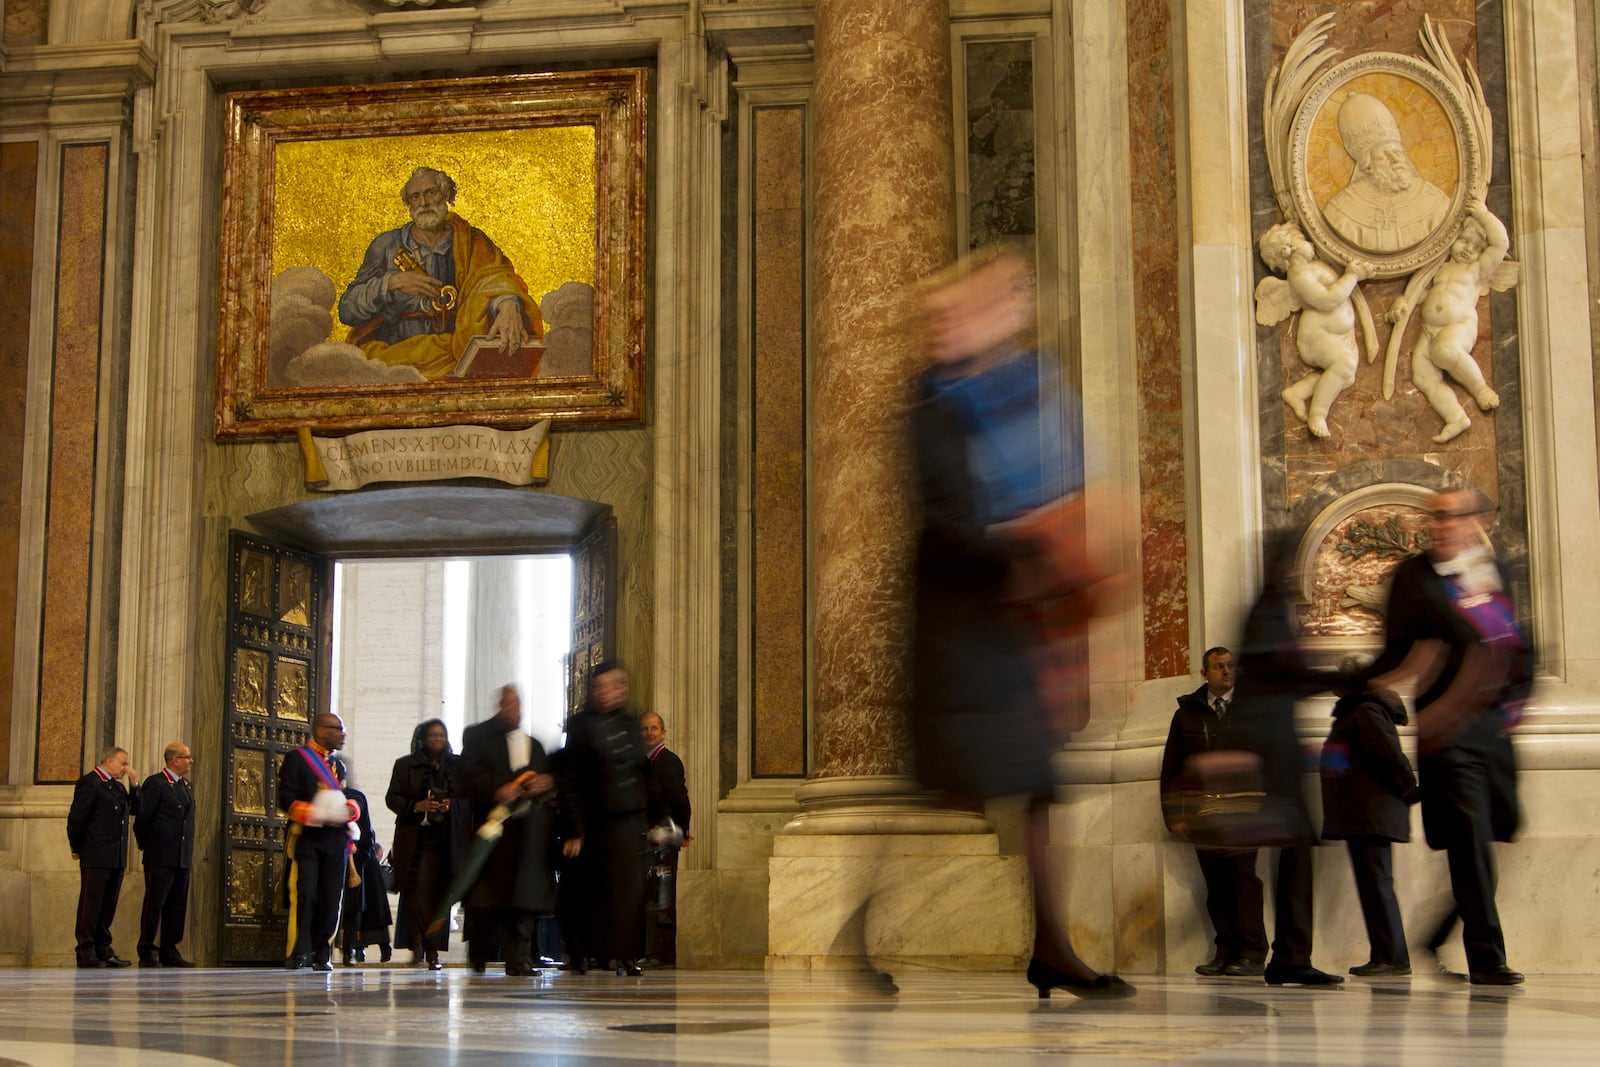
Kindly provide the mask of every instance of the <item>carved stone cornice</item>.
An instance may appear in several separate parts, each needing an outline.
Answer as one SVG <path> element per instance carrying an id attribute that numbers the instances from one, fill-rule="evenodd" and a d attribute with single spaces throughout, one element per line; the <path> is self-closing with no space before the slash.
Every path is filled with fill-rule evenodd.
<path id="1" fill-rule="evenodd" d="M 792 51 L 798 47 L 808 51 L 813 47 L 815 6 L 813 0 L 742 0 L 738 2 L 706 3 L 701 8 L 701 17 L 707 42 L 723 49 L 735 60 L 775 49 Z"/>
<path id="2" fill-rule="evenodd" d="M 134 91 L 153 82 L 156 65 L 154 54 L 135 40 L 108 43 L 14 46 L 0 50 L 0 130 L 22 129 L 48 123 L 54 126 L 92 124 L 121 120 Z"/>
<path id="3" fill-rule="evenodd" d="M 143 18 L 152 23 L 172 23 L 194 21 L 213 23 L 260 12 L 271 0 L 143 0 L 139 6 Z"/>

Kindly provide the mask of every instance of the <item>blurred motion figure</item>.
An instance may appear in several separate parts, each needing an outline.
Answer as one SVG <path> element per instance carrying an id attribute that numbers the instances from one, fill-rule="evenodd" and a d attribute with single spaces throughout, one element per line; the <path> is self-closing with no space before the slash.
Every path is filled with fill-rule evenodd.
<path id="1" fill-rule="evenodd" d="M 1015 248 L 980 251 L 924 285 L 922 307 L 928 366 L 919 379 L 909 422 L 921 525 L 916 564 L 912 731 L 918 775 L 925 786 L 966 802 L 1007 795 L 1028 796 L 1027 855 L 1032 878 L 1037 933 L 1027 977 L 1043 999 L 1056 987 L 1080 996 L 1127 996 L 1134 989 L 1115 975 L 1097 973 L 1076 955 L 1057 905 L 1056 881 L 1046 860 L 1049 803 L 1056 785 L 1050 762 L 1065 730 L 1082 726 L 1087 714 L 1083 673 L 1065 645 L 1108 600 L 1111 584 L 1089 548 L 1083 512 L 1084 473 L 1075 399 L 1068 396 L 1053 359 L 1043 356 L 1028 342 L 1035 328 L 1034 266 Z"/>
<path id="2" fill-rule="evenodd" d="M 1530 695 L 1533 654 L 1517 623 L 1506 574 L 1490 547 L 1482 518 L 1490 509 L 1481 494 L 1468 486 L 1435 493 L 1428 503 L 1429 550 L 1401 562 L 1395 572 L 1389 600 L 1385 651 L 1369 670 L 1378 686 L 1415 679 L 1422 820 L 1428 846 L 1446 852 L 1453 895 L 1461 918 L 1470 982 L 1503 986 L 1521 983 L 1524 977 L 1509 967 L 1495 899 L 1496 883 L 1492 842 L 1511 840 L 1519 824 L 1515 761 L 1510 735 Z"/>

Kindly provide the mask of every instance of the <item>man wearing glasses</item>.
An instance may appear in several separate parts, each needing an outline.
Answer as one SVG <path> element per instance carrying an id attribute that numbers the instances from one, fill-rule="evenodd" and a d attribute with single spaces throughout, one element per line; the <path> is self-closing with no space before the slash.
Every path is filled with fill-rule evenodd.
<path id="1" fill-rule="evenodd" d="M 1509 841 L 1519 824 L 1515 761 L 1509 733 L 1521 716 L 1531 688 L 1532 650 L 1519 629 L 1507 577 L 1488 541 L 1484 521 L 1490 507 L 1478 490 L 1459 486 L 1436 493 L 1427 504 L 1430 549 L 1398 564 L 1388 601 L 1386 649 L 1370 670 L 1375 684 L 1385 686 L 1415 679 L 1422 819 L 1428 845 L 1447 854 L 1452 891 L 1461 917 L 1470 982 L 1485 985 L 1519 985 L 1524 976 L 1509 967 L 1496 903 L 1493 841 Z"/>
<path id="2" fill-rule="evenodd" d="M 193 967 L 193 963 L 182 956 L 178 948 L 184 932 L 195 831 L 195 813 L 192 787 L 188 777 L 194 763 L 189 746 L 177 741 L 164 748 L 164 770 L 146 779 L 141 790 L 141 806 L 134 823 L 134 835 L 143 854 L 145 885 L 137 955 L 141 966 Z"/>

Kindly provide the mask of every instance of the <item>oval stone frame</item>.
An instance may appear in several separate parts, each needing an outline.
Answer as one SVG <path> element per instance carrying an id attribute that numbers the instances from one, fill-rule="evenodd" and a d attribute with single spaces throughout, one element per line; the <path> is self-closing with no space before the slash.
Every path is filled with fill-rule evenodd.
<path id="1" fill-rule="evenodd" d="M 1465 213 L 1471 190 L 1485 187 L 1485 162 L 1476 124 L 1464 98 L 1437 68 L 1417 58 L 1394 53 L 1375 52 L 1359 55 L 1334 66 L 1315 82 L 1299 106 L 1289 137 L 1290 191 L 1304 233 L 1326 260 L 1341 266 L 1356 258 L 1372 264 L 1374 279 L 1402 277 L 1446 255 Z M 1376 254 L 1351 244 L 1327 223 L 1308 183 L 1311 133 L 1325 105 L 1350 82 L 1374 74 L 1389 74 L 1414 84 L 1437 102 L 1453 133 L 1459 168 L 1458 177 L 1447 218 L 1419 243 L 1395 253 Z"/>

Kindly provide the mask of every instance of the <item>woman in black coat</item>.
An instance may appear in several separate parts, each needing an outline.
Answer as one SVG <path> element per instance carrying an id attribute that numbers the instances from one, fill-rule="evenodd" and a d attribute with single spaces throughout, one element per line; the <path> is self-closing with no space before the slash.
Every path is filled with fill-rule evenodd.
<path id="1" fill-rule="evenodd" d="M 443 720 L 431 719 L 418 725 L 413 734 L 410 754 L 395 761 L 386 797 L 386 804 L 396 817 L 391 863 L 399 899 L 400 920 L 396 932 L 396 943 L 418 955 L 430 970 L 440 970 L 439 949 L 448 950 L 448 924 L 431 939 L 423 935 L 436 915 L 471 835 L 471 814 L 468 804 L 452 800 L 462 794 L 455 758 Z"/>
<path id="2" fill-rule="evenodd" d="M 1333 708 L 1333 723 L 1321 756 L 1321 776 L 1325 838 L 1346 840 L 1370 946 L 1369 962 L 1349 970 L 1360 978 L 1409 975 L 1410 959 L 1393 882 L 1392 842 L 1410 841 L 1410 806 L 1420 799 L 1416 776 L 1400 745 L 1396 727 L 1408 722 L 1404 705 L 1391 692 L 1362 689 L 1344 694 Z"/>

